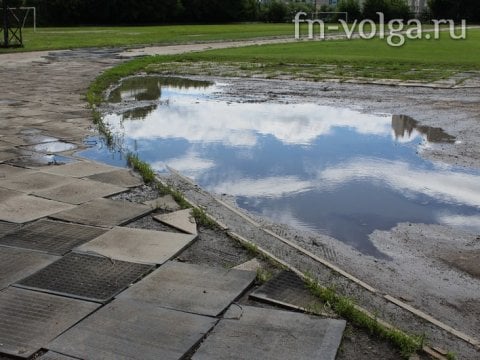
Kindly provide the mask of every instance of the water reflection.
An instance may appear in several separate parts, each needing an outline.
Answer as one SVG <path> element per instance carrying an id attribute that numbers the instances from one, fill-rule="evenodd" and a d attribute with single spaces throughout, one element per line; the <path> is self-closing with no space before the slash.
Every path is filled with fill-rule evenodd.
<path id="1" fill-rule="evenodd" d="M 367 253 L 382 256 L 371 244 L 368 235 L 376 229 L 389 229 L 399 222 L 418 222 L 447 224 L 480 231 L 478 217 L 480 206 L 480 177 L 478 172 L 434 164 L 418 156 L 417 149 L 420 144 L 453 141 L 453 137 L 436 128 L 421 126 L 410 117 L 365 114 L 355 111 L 311 104 L 243 103 L 227 103 L 214 96 L 214 86 L 201 89 L 166 86 L 160 80 L 155 86 L 161 89 L 156 108 L 147 113 L 111 113 L 104 119 L 123 136 L 125 147 L 136 152 L 161 172 L 168 165 L 195 179 L 200 185 L 211 191 L 236 195 L 239 206 L 277 221 L 330 235 Z M 88 156 L 111 163 L 121 160 L 102 149 L 89 149 Z M 123 87 L 124 99 L 129 98 L 128 88 Z"/>
<path id="2" fill-rule="evenodd" d="M 420 126 L 417 121 L 410 117 L 405 115 L 392 115 L 392 129 L 394 130 L 395 138 L 399 141 L 411 141 L 411 139 L 416 137 L 418 133 L 419 134 L 423 135 L 428 142 L 437 143 L 455 143 L 455 137 L 448 134 L 443 131 L 443 129 L 439 128 L 424 126 Z"/>

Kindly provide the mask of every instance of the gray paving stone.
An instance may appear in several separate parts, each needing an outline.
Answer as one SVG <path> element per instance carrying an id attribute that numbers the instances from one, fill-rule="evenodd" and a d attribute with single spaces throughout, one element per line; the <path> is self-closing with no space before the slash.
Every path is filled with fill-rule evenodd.
<path id="1" fill-rule="evenodd" d="M 75 177 L 79 178 L 86 177 L 97 174 L 101 173 L 110 172 L 118 169 L 118 168 L 97 163 L 85 161 L 80 161 L 75 163 L 52 167 L 42 169 L 42 171 L 53 174 L 60 175 Z"/>
<path id="2" fill-rule="evenodd" d="M 152 270 L 153 266 L 133 263 L 109 259 L 105 257 L 101 257 L 75 253 L 70 253 L 30 276 L 16 283 L 14 286 L 61 295 L 73 297 L 79 299 L 104 303 L 110 301 L 114 296 Z"/>
<path id="3" fill-rule="evenodd" d="M 222 312 L 251 285 L 256 277 L 256 273 L 252 272 L 228 269 L 214 268 L 169 261 L 147 277 L 122 293 L 118 298 L 135 300 L 148 303 L 156 304 L 162 307 L 204 315 L 217 316 Z"/>
<path id="4" fill-rule="evenodd" d="M 0 247 L 0 290 L 36 272 L 59 259 L 59 257 L 55 256 L 27 250 L 4 247 Z"/>
<path id="5" fill-rule="evenodd" d="M 0 352 L 7 354 L 27 358 L 46 346 L 52 340 L 82 319 L 98 308 L 98 304 L 92 303 L 15 288 L 8 288 L 0 293 Z"/>
<path id="6" fill-rule="evenodd" d="M 151 212 L 151 209 L 147 206 L 133 203 L 126 201 L 118 201 L 107 199 L 97 199 L 74 208 L 51 216 L 53 218 L 65 221 L 89 225 L 107 227 L 112 227 L 125 224 Z"/>
<path id="7" fill-rule="evenodd" d="M 71 205 L 24 194 L 14 191 L 0 188 L 0 220 L 16 223 L 25 223 L 63 211 L 70 209 L 74 206 Z"/>
<path id="8" fill-rule="evenodd" d="M 92 200 L 117 194 L 129 190 L 125 188 L 109 184 L 105 184 L 100 182 L 88 180 L 79 180 L 64 185 L 50 189 L 35 191 L 32 194 L 40 197 L 62 202 L 79 205 Z"/>
<path id="9" fill-rule="evenodd" d="M 153 305 L 129 301 L 114 301 L 98 311 L 56 339 L 48 345 L 48 349 L 79 358 L 93 360 L 113 359 L 118 360 L 159 360 L 182 359 L 204 336 L 215 324 L 217 319 L 160 308 Z"/>
<path id="10" fill-rule="evenodd" d="M 132 228 L 116 227 L 93 240 L 83 245 L 76 249 L 77 251 L 102 255 L 114 259 L 139 263 L 154 264 L 162 264 L 172 258 L 190 244 L 196 237 L 196 235 L 182 234 L 160 231 L 156 231 Z"/>
<path id="11" fill-rule="evenodd" d="M 144 202 L 144 204 L 150 206 L 153 210 L 160 209 L 168 211 L 177 211 L 181 209 L 181 208 L 176 202 L 172 196 L 173 195 L 167 195 L 156 199 Z"/>
<path id="12" fill-rule="evenodd" d="M 298 313 L 245 306 L 234 305 L 226 313 L 224 317 L 202 344 L 192 358 L 196 360 L 251 359 L 280 360 L 285 359 L 308 360 L 313 359 L 334 360 L 343 335 L 346 322 L 342 320 L 330 320 Z"/>
<path id="13" fill-rule="evenodd" d="M 64 255 L 75 247 L 93 239 L 105 233 L 108 229 L 75 224 L 42 219 L 19 229 L 15 229 L 0 239 L 0 245 L 28 249 L 44 252 L 56 255 Z M 2 223 L 0 223 L 0 232 L 1 228 Z"/>
<path id="14" fill-rule="evenodd" d="M 19 156 L 18 155 L 16 152 L 10 151 L 0 151 L 0 163 L 6 161 L 13 159 Z"/>
<path id="15" fill-rule="evenodd" d="M 122 169 L 108 172 L 101 173 L 89 176 L 88 179 L 101 182 L 123 187 L 128 187 L 128 188 L 140 186 L 144 184 L 143 179 L 131 171 Z"/>
<path id="16" fill-rule="evenodd" d="M 18 191 L 26 193 L 31 193 L 40 190 L 50 189 L 56 187 L 71 183 L 76 180 L 68 177 L 49 174 L 39 172 L 35 172 L 26 176 L 20 174 L 14 177 L 2 180 L 0 180 L 0 187 Z"/>
<path id="17" fill-rule="evenodd" d="M 255 271 L 255 272 L 260 268 L 262 268 L 262 265 L 257 258 L 253 258 L 253 259 L 238 265 L 234 267 L 234 269 L 239 270 L 251 271 Z"/>
<path id="18" fill-rule="evenodd" d="M 14 166 L 12 166 L 5 164 L 0 164 L 0 180 L 5 179 L 9 179 L 13 177 L 20 176 L 28 176 L 34 173 L 36 171 L 32 170 Z"/>
<path id="19" fill-rule="evenodd" d="M 197 234 L 197 225 L 195 219 L 191 213 L 191 209 L 186 209 L 171 213 L 163 214 L 154 216 L 154 219 L 177 229 L 186 233 L 193 234 Z"/>
<path id="20" fill-rule="evenodd" d="M 6 222 L 0 221 L 0 238 L 18 229 L 20 226 L 21 225 L 17 224 Z"/>

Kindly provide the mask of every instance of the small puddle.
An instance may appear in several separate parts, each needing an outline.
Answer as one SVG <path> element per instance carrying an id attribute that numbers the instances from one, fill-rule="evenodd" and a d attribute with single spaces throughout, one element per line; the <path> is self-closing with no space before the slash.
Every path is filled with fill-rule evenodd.
<path id="1" fill-rule="evenodd" d="M 221 87 L 210 83 L 155 77 L 127 79 L 110 94 L 109 100 L 119 105 L 119 111 L 105 115 L 105 120 L 118 135 L 123 149 L 136 152 L 158 171 L 166 171 L 166 164 L 193 178 L 199 185 L 212 192 L 235 196 L 240 207 L 278 222 L 288 224 L 301 229 L 330 235 L 368 254 L 383 256 L 368 239 L 375 229 L 387 230 L 402 222 L 448 224 L 480 232 L 480 173 L 425 160 L 416 153 L 440 143 L 451 143 L 456 140 L 439 128 L 421 126 L 411 117 L 400 115 L 370 115 L 346 109 L 311 104 L 247 103 L 225 102 L 216 95 Z M 117 165 L 125 165 L 121 150 L 111 151 L 99 141 L 96 146 L 82 152 L 82 156 Z"/>
<path id="2" fill-rule="evenodd" d="M 77 146 L 73 144 L 60 141 L 53 141 L 55 142 L 50 142 L 42 143 L 35 145 L 26 146 L 25 149 L 37 152 L 50 154 L 53 153 L 58 153 L 76 149 L 78 147 Z"/>

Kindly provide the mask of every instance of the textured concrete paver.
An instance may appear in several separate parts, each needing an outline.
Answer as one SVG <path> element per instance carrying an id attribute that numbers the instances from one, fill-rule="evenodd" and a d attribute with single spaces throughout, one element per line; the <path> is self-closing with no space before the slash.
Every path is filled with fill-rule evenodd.
<path id="1" fill-rule="evenodd" d="M 118 296 L 123 299 L 130 299 L 155 304 L 167 308 L 205 315 L 216 316 L 225 309 L 253 283 L 257 273 L 237 270 L 214 268 L 176 262 L 168 262 L 141 281 Z"/>
<path id="2" fill-rule="evenodd" d="M 89 176 L 88 179 L 101 182 L 123 187 L 127 187 L 127 188 L 140 186 L 144 184 L 142 178 L 128 170 L 119 169 L 119 170 L 111 171 L 93 175 Z"/>
<path id="3" fill-rule="evenodd" d="M 72 205 L 67 204 L 45 199 L 43 199 L 9 190 L 3 189 L 0 188 L 0 220 L 16 223 L 24 223 L 28 222 L 63 211 L 71 209 Z"/>
<path id="4" fill-rule="evenodd" d="M 105 184 L 100 182 L 88 180 L 76 180 L 68 184 L 53 188 L 39 191 L 34 191 L 32 194 L 40 197 L 62 202 L 78 205 L 98 198 L 105 197 L 120 193 L 129 190 L 125 188 L 109 184 Z"/>
<path id="5" fill-rule="evenodd" d="M 55 352 L 49 351 L 48 352 L 38 358 L 40 360 L 76 360 L 75 358 L 60 354 Z"/>
<path id="6" fill-rule="evenodd" d="M 108 199 L 97 199 L 66 211 L 58 213 L 52 216 L 53 218 L 65 221 L 95 226 L 110 227 L 121 225 L 134 220 L 144 215 L 148 214 L 151 210 L 148 206 L 136 204 L 126 201 L 116 201 Z"/>
<path id="7" fill-rule="evenodd" d="M 140 263 L 155 264 L 162 264 L 173 257 L 181 251 L 195 239 L 195 235 L 180 234 L 160 231 L 156 231 L 121 227 L 116 227 L 97 238 L 77 248 L 78 251 L 103 255 L 113 259 Z"/>
<path id="8" fill-rule="evenodd" d="M 0 247 L 0 290 L 32 274 L 59 259 L 59 257 L 55 256 L 27 250 L 4 247 Z"/>
<path id="9" fill-rule="evenodd" d="M 191 359 L 197 360 L 232 359 L 243 359 L 288 360 L 293 359 L 304 360 L 311 359 L 334 360 L 341 341 L 346 323 L 342 320 L 323 319 L 303 314 L 290 312 L 245 306 L 232 306 Z"/>
<path id="10" fill-rule="evenodd" d="M 124 359 L 153 360 L 175 360 L 183 358 L 203 337 L 216 323 L 217 319 L 160 308 L 153 305 L 129 301 L 123 301 L 115 300 L 53 341 L 47 348 L 58 352 L 79 358 L 94 360 L 113 359 L 120 360 Z"/>
<path id="11" fill-rule="evenodd" d="M 186 209 L 171 213 L 158 215 L 154 216 L 154 219 L 177 229 L 186 233 L 193 234 L 197 234 L 197 225 L 195 219 L 191 213 L 191 209 Z"/>
<path id="12" fill-rule="evenodd" d="M 31 193 L 35 191 L 49 189 L 71 183 L 76 180 L 68 177 L 49 174 L 39 172 L 29 173 L 27 177 L 22 174 L 4 180 L 0 180 L 0 187 L 18 191 L 26 193 Z"/>
<path id="13" fill-rule="evenodd" d="M 0 340 L 0 352 L 7 354 L 27 358 L 46 346 L 52 340 L 99 307 L 97 304 L 36 292 L 13 288 L 8 288 L 0 293 Z"/>
<path id="14" fill-rule="evenodd" d="M 0 245 L 44 252 L 56 255 L 64 255 L 75 247 L 93 239 L 103 234 L 107 229 L 76 224 L 53 221 L 46 219 L 42 219 L 31 224 L 24 226 L 20 229 L 15 229 L 3 237 L 0 237 Z"/>
<path id="15" fill-rule="evenodd" d="M 102 173 L 114 171 L 119 169 L 114 167 L 86 161 L 82 161 L 76 163 L 46 168 L 41 171 L 45 172 L 58 175 L 62 175 L 80 178 Z"/>

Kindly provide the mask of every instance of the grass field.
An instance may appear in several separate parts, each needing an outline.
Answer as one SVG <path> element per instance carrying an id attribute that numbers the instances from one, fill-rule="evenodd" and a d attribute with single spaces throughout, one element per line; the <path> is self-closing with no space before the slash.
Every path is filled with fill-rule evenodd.
<path id="1" fill-rule="evenodd" d="M 429 82 L 443 79 L 462 72 L 480 71 L 480 29 L 473 29 L 468 32 L 467 40 L 451 40 L 445 32 L 439 40 L 410 40 L 402 47 L 389 47 L 384 40 L 376 39 L 366 40 L 304 41 L 285 44 L 268 45 L 216 50 L 172 56 L 161 56 L 142 58 L 127 62 L 105 72 L 92 84 L 88 93 L 88 98 L 91 103 L 99 103 L 102 99 L 102 91 L 122 77 L 142 71 L 153 73 L 184 75 L 251 76 L 259 76 L 267 78 L 280 78 L 303 79 L 315 81 L 334 78 L 342 80 L 355 79 L 391 79 Z"/>
<path id="2" fill-rule="evenodd" d="M 129 27 L 83 27 L 61 28 L 37 28 L 36 33 L 30 28 L 25 28 L 23 34 L 25 48 L 12 51 L 25 51 L 46 50 L 65 49 L 87 47 L 107 47 L 140 45 L 165 44 L 223 40 L 235 40 L 264 37 L 293 36 L 294 32 L 293 24 L 275 24 L 254 23 L 248 24 L 202 25 L 143 26 Z M 0 53 L 8 51 L 0 48 Z"/>
<path id="3" fill-rule="evenodd" d="M 215 72 L 224 71 L 226 75 L 244 76 L 261 75 L 268 77 L 276 77 L 289 76 L 317 80 L 334 77 L 343 79 L 354 78 L 392 79 L 432 81 L 448 77 L 461 71 L 480 71 L 480 29 L 471 29 L 466 40 L 453 40 L 444 32 L 439 40 L 408 40 L 403 47 L 389 47 L 384 40 L 377 39 L 367 40 L 344 40 L 320 42 L 316 41 L 304 41 L 296 43 L 282 44 L 215 50 L 178 56 L 164 57 L 156 59 L 156 64 L 149 65 L 148 70 L 159 72 L 183 72 L 188 71 L 198 74 L 207 74 L 209 63 L 216 63 Z"/>

